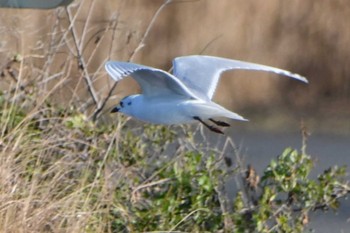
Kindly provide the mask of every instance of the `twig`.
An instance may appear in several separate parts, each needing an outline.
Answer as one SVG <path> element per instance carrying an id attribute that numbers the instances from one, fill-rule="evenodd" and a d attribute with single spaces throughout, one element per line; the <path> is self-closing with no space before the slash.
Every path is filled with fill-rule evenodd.
<path id="1" fill-rule="evenodd" d="M 221 38 L 222 36 L 223 35 L 219 35 L 217 36 L 208 42 L 203 48 L 200 52 L 199 54 L 203 54 L 206 49 L 217 40 Z"/>
<path id="2" fill-rule="evenodd" d="M 225 188 L 225 183 L 223 177 L 222 178 L 218 180 L 218 185 L 216 189 L 217 192 L 221 210 L 224 215 L 224 229 L 228 231 L 232 231 L 235 227 L 234 223 L 228 214 L 231 214 L 233 211 L 232 207 L 232 203 L 229 199 Z M 239 156 L 237 151 L 236 146 L 232 138 L 231 137 L 227 137 L 220 155 L 221 158 L 224 158 L 224 154 L 228 147 L 231 147 L 234 151 L 237 157 Z M 230 166 L 226 164 L 229 170 L 231 166 Z M 237 175 L 241 177 L 241 172 Z M 239 158 L 237 158 L 238 162 L 236 163 L 239 163 Z"/>
<path id="3" fill-rule="evenodd" d="M 54 45 L 56 40 L 55 39 L 56 34 L 57 36 L 59 23 L 58 16 L 58 11 L 55 11 L 56 15 L 56 19 L 52 27 L 51 35 L 49 41 L 48 54 L 47 52 L 46 60 L 42 68 L 43 72 L 42 73 L 42 79 L 44 79 L 40 82 L 44 84 L 43 89 L 46 90 L 47 90 L 47 85 L 48 81 L 46 82 L 45 83 L 45 79 L 49 77 L 51 66 L 53 62 L 55 54 L 57 51 L 58 45 L 56 48 Z M 53 50 L 55 49 L 56 51 Z M 40 85 L 42 84 L 37 84 Z"/>
<path id="4" fill-rule="evenodd" d="M 168 182 L 169 180 L 170 182 L 171 178 L 166 178 L 156 181 L 141 185 L 137 186 L 132 192 L 132 196 L 134 196 L 136 192 L 140 191 L 139 190 L 147 188 L 153 186 Z"/>
<path id="5" fill-rule="evenodd" d="M 91 0 L 93 1 L 91 2 L 87 16 L 87 19 L 85 21 L 84 27 L 82 31 L 81 40 L 80 38 L 79 52 L 83 53 L 84 47 L 82 46 L 86 45 L 84 43 L 87 32 L 87 29 L 89 25 L 92 14 L 92 9 L 93 11 L 94 7 L 96 1 L 95 0 Z"/>
<path id="6" fill-rule="evenodd" d="M 112 87 L 110 89 L 107 95 L 104 99 L 100 105 L 94 112 L 92 116 L 92 120 L 95 121 L 96 121 L 98 117 L 102 111 L 105 106 L 107 102 L 110 98 L 112 95 L 112 94 L 118 83 L 119 82 L 114 82 Z M 118 17 L 117 19 L 113 21 L 112 28 L 114 32 L 112 34 L 112 40 L 111 47 L 109 51 L 112 51 L 112 45 L 115 39 L 115 32 L 117 28 L 118 22 Z"/>
<path id="7" fill-rule="evenodd" d="M 209 212 L 209 210 L 208 209 L 200 208 L 192 211 L 182 219 L 173 227 L 168 231 L 167 232 L 169 233 L 174 231 L 178 226 L 184 222 L 192 215 L 197 212 L 202 211 Z"/>
<path id="8" fill-rule="evenodd" d="M 87 85 L 88 92 L 89 92 L 93 100 L 95 105 L 98 107 L 99 103 L 97 95 L 92 83 L 91 78 L 87 70 L 86 64 L 82 55 L 81 47 L 80 45 L 79 47 L 77 34 L 73 25 L 73 20 L 70 12 L 67 7 L 66 10 L 68 16 L 68 19 L 71 25 L 72 25 L 70 29 L 72 30 L 70 30 L 72 34 L 74 44 L 76 48 L 78 61 L 79 63 L 79 67 L 82 69 L 83 73 L 82 75 Z"/>
<path id="9" fill-rule="evenodd" d="M 155 13 L 152 18 L 146 30 L 137 46 L 132 52 L 129 57 L 128 61 L 132 61 L 135 55 L 144 47 L 144 43 L 148 36 L 156 20 L 163 9 L 174 0 L 166 0 L 166 2 L 161 5 Z M 115 82 L 109 91 L 107 95 L 99 106 L 97 107 L 92 116 L 92 121 L 96 121 L 102 110 L 105 106 L 107 102 L 110 98 L 111 97 L 113 92 L 116 87 L 118 82 Z M 116 28 L 117 24 L 115 24 L 113 29 L 116 30 Z M 113 32 L 113 36 L 112 41 L 114 41 L 114 33 Z"/>
<path id="10" fill-rule="evenodd" d="M 172 0 L 166 0 L 159 8 L 154 15 L 151 20 L 137 47 L 134 49 L 130 55 L 129 61 L 132 61 L 136 53 L 137 54 L 145 45 L 144 43 L 149 34 L 151 30 L 154 25 L 155 22 L 159 15 L 166 6 L 172 2 Z"/>

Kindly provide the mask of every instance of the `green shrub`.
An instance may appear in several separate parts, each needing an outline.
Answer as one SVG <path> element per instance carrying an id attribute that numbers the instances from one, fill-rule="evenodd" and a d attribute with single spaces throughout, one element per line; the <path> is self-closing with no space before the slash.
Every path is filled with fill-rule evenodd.
<path id="1" fill-rule="evenodd" d="M 306 154 L 290 148 L 285 149 L 280 156 L 273 160 L 263 172 L 261 180 L 252 167 L 245 168 L 242 164 L 229 162 L 220 156 L 221 152 L 218 148 L 207 149 L 190 133 L 183 133 L 164 126 L 145 125 L 144 128 L 130 127 L 123 117 L 118 117 L 118 123 L 92 122 L 77 110 L 72 108 L 65 110 L 61 107 L 45 103 L 29 114 L 16 103 L 11 104 L 7 99 L 2 97 L 0 123 L 2 128 L 0 162 L 1 179 L 0 194 L 0 231 L 7 232 L 22 230 L 40 232 L 55 231 L 80 232 L 150 232 L 154 231 L 169 232 L 302 232 L 306 230 L 308 225 L 308 216 L 310 212 L 339 208 L 339 198 L 346 196 L 349 190 L 345 168 L 331 167 L 315 179 L 309 177 L 313 164 L 312 158 Z M 236 194 L 230 196 L 225 190 L 225 184 L 232 178 L 239 181 Z M 189 128 L 183 131 L 191 132 Z"/>

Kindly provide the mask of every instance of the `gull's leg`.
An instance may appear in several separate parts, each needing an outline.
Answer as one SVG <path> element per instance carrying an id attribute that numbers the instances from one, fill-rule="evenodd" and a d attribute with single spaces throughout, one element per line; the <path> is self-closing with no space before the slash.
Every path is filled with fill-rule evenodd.
<path id="1" fill-rule="evenodd" d="M 223 134 L 224 134 L 220 129 L 212 125 L 209 125 L 201 119 L 199 117 L 195 116 L 194 118 L 193 116 L 193 119 L 198 120 L 200 122 L 210 130 L 216 133 Z"/>
<path id="2" fill-rule="evenodd" d="M 227 123 L 222 121 L 217 121 L 211 118 L 209 118 L 209 120 L 216 124 L 216 125 L 224 127 L 228 127 L 231 125 Z"/>

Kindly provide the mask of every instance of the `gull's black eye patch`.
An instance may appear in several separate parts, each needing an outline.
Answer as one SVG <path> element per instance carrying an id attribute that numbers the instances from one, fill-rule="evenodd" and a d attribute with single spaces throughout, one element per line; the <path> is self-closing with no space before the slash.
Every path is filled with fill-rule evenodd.
<path id="1" fill-rule="evenodd" d="M 132 103 L 130 102 L 126 103 L 130 106 Z"/>
<path id="2" fill-rule="evenodd" d="M 121 107 L 125 107 L 123 105 L 125 104 L 121 101 L 120 104 Z"/>

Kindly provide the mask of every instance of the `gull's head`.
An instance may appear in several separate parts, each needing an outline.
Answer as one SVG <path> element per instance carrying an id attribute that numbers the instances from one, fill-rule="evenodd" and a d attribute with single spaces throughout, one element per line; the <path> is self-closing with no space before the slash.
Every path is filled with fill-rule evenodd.
<path id="1" fill-rule="evenodd" d="M 119 112 L 121 112 L 128 115 L 133 115 L 133 111 L 135 103 L 137 103 L 139 95 L 131 95 L 123 98 L 119 103 L 119 105 L 118 105 L 111 110 L 112 113 Z"/>

